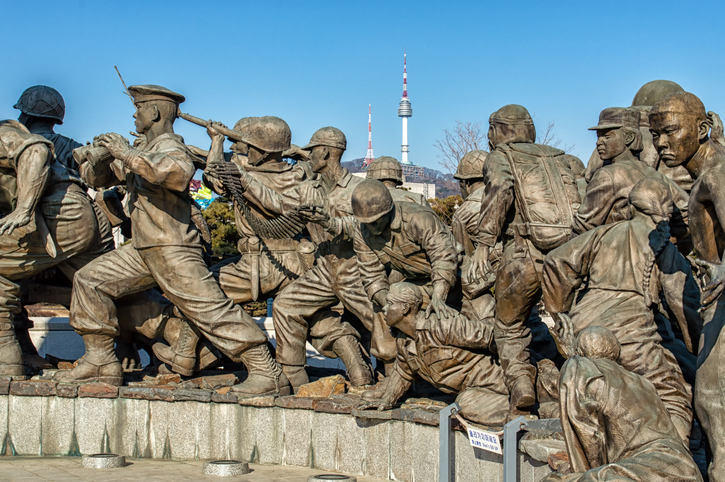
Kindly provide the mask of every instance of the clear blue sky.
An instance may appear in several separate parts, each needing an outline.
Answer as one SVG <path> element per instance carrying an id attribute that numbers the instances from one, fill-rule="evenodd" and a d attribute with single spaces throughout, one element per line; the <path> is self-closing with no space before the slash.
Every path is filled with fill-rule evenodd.
<path id="1" fill-rule="evenodd" d="M 494 2 L 199 2 L 104 2 L 72 1 L 2 3 L 4 47 L 0 91 L 0 118 L 17 118 L 13 105 L 24 88 L 41 82 L 55 87 L 64 95 L 67 106 L 66 122 L 58 131 L 84 142 L 101 132 L 116 131 L 125 134 L 132 129 L 132 107 L 122 91 L 112 65 L 118 64 L 128 83 L 159 83 L 185 94 L 184 111 L 230 124 L 247 115 L 279 115 L 291 125 L 294 143 L 305 144 L 315 129 L 329 124 L 341 128 L 349 138 L 346 160 L 364 156 L 367 139 L 367 104 L 373 104 L 373 142 L 376 155 L 400 155 L 401 125 L 396 111 L 401 94 L 402 52 L 408 50 L 409 87 L 414 113 L 409 125 L 410 159 L 419 164 L 440 168 L 434 142 L 458 120 L 486 123 L 490 112 L 507 103 L 526 105 L 540 130 L 553 120 L 557 136 L 586 162 L 596 140 L 587 127 L 594 125 L 602 107 L 629 105 L 636 90 L 647 81 L 659 78 L 672 79 L 702 98 L 707 108 L 725 114 L 725 57 L 722 53 L 725 9 L 722 2 Z M 179 119 L 176 130 L 190 143 L 208 148 L 206 132 Z"/>

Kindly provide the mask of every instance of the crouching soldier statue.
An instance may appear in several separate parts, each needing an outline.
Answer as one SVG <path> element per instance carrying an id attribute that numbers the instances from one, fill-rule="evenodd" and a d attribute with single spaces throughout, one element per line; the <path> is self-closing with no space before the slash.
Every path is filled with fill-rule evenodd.
<path id="1" fill-rule="evenodd" d="M 470 420 L 486 426 L 499 427 L 505 423 L 508 412 L 508 392 L 503 380 L 503 372 L 497 361 L 491 354 L 491 346 L 493 342 L 493 328 L 491 324 L 469 319 L 457 312 L 446 318 L 433 314 L 427 317 L 421 307 L 423 300 L 422 289 L 411 283 L 399 282 L 391 285 L 384 308 L 388 325 L 398 331 L 397 344 L 397 356 L 392 374 L 380 383 L 381 387 L 363 393 L 364 401 L 360 408 L 390 409 L 407 391 L 416 377 L 423 379 L 445 393 L 459 393 L 456 401 L 461 406 L 460 414 Z"/>

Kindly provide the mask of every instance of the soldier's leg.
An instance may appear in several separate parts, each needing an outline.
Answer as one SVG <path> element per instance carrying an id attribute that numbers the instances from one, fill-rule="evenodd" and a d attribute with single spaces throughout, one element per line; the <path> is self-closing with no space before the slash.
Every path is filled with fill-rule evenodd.
<path id="1" fill-rule="evenodd" d="M 279 366 L 271 357 L 266 344 L 266 336 L 247 313 L 230 299 L 226 297 L 204 262 L 201 249 L 193 247 L 168 246 L 143 249 L 140 253 L 159 286 L 166 296 L 194 325 L 213 344 L 233 360 L 241 360 L 247 367 L 249 376 L 243 384 L 235 386 L 234 390 L 242 395 L 289 394 L 289 385 Z"/>
<path id="2" fill-rule="evenodd" d="M 710 480 L 715 481 L 725 480 L 725 413 L 725 351 L 725 297 L 721 297 L 710 309 L 706 310 L 703 316 L 704 323 L 698 359 L 698 366 L 695 387 L 694 402 L 698 417 L 707 435 L 712 455 L 712 460 L 708 469 Z"/>
<path id="3" fill-rule="evenodd" d="M 122 369 L 114 350 L 114 339 L 120 335 L 120 328 L 115 300 L 152 288 L 156 283 L 137 250 L 130 245 L 125 245 L 116 250 L 104 254 L 95 259 L 76 272 L 73 279 L 73 289 L 70 310 L 70 325 L 83 337 L 86 347 L 86 353 L 73 370 L 58 373 L 55 378 L 61 381 L 98 381 L 118 385 L 122 384 Z"/>
<path id="4" fill-rule="evenodd" d="M 675 358 L 669 350 L 664 349 L 659 342 L 650 339 L 643 342 L 633 343 L 623 343 L 621 347 L 620 362 L 623 367 L 644 377 L 652 383 L 663 402 L 679 434 L 686 446 L 688 446 L 693 416 L 692 407 L 692 393 L 690 385 L 685 382 L 682 372 Z"/>
<path id="5" fill-rule="evenodd" d="M 236 303 L 243 304 L 253 300 L 253 283 L 257 282 L 258 299 L 264 299 L 265 295 L 276 292 L 284 287 L 303 273 L 306 269 L 300 265 L 298 252 L 275 252 L 270 255 L 274 256 L 274 261 L 266 253 L 245 253 L 235 262 L 223 262 L 209 268 L 217 279 L 224 293 Z"/>
<path id="6" fill-rule="evenodd" d="M 488 427 L 501 427 L 505 424 L 509 409 L 509 404 L 508 395 L 504 389 L 503 393 L 486 387 L 472 387 L 464 390 L 455 398 L 460 407 L 460 413 L 464 418 Z"/>
<path id="7" fill-rule="evenodd" d="M 506 383 L 510 393 L 512 409 L 523 409 L 533 406 L 535 399 L 534 385 L 535 369 L 530 362 L 529 346 L 531 341 L 530 331 L 526 325 L 526 320 L 540 296 L 540 283 L 534 262 L 527 256 L 517 257 L 512 256 L 514 250 L 507 249 L 497 275 L 494 291 L 496 300 L 494 336 Z"/>

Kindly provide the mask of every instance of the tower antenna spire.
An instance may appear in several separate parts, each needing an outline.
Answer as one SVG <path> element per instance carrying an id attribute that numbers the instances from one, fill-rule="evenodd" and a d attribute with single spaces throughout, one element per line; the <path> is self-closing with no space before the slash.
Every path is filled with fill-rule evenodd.
<path id="1" fill-rule="evenodd" d="M 364 168 L 368 166 L 374 159 L 372 144 L 371 116 L 371 104 L 369 104 L 368 121 L 368 145 L 366 155 L 363 164 Z"/>

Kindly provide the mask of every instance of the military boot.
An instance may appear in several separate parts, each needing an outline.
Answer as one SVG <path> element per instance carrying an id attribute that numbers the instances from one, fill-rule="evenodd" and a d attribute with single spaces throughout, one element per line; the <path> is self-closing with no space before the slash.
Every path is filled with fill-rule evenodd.
<path id="1" fill-rule="evenodd" d="M 157 358 L 169 366 L 175 372 L 185 376 L 189 376 L 193 375 L 197 360 L 196 351 L 197 345 L 199 338 L 197 334 L 185 320 L 174 317 L 168 320 L 165 326 L 163 337 L 169 342 L 169 346 L 160 342 L 153 345 L 152 349 Z"/>
<path id="2" fill-rule="evenodd" d="M 70 370 L 59 371 L 54 377 L 55 381 L 66 382 L 98 382 L 118 386 L 122 385 L 123 379 L 123 373 L 121 365 L 115 354 L 114 347 L 114 339 L 106 335 L 84 335 L 83 339 L 86 347 L 86 354 L 77 362 L 77 366 Z"/>
<path id="3" fill-rule="evenodd" d="M 290 395 L 291 389 L 289 382 L 278 363 L 273 359 L 266 344 L 262 344 L 249 349 L 241 354 L 241 359 L 247 368 L 248 376 L 244 382 L 233 386 L 232 390 L 237 395 L 243 397 L 251 397 L 269 395 Z"/>
<path id="4" fill-rule="evenodd" d="M 25 374 L 22 358 L 22 352 L 19 344 L 16 338 L 14 330 L 10 322 L 0 322 L 0 376 L 21 376 Z"/>
<path id="5" fill-rule="evenodd" d="M 372 374 L 370 368 L 363 358 L 358 340 L 353 335 L 346 335 L 336 340 L 333 344 L 333 352 L 344 362 L 349 380 L 352 386 L 358 386 L 369 385 L 373 383 Z"/>
<path id="6" fill-rule="evenodd" d="M 527 409 L 531 409 L 534 405 L 536 400 L 534 385 L 531 379 L 526 376 L 519 376 L 512 385 L 510 392 L 510 406 L 512 411 L 516 412 L 520 411 L 524 413 L 528 413 Z"/>
<path id="7" fill-rule="evenodd" d="M 304 366 L 290 365 L 281 364 L 281 367 L 284 374 L 287 378 L 294 392 L 296 393 L 299 387 L 302 385 L 309 383 L 309 378 Z"/>

